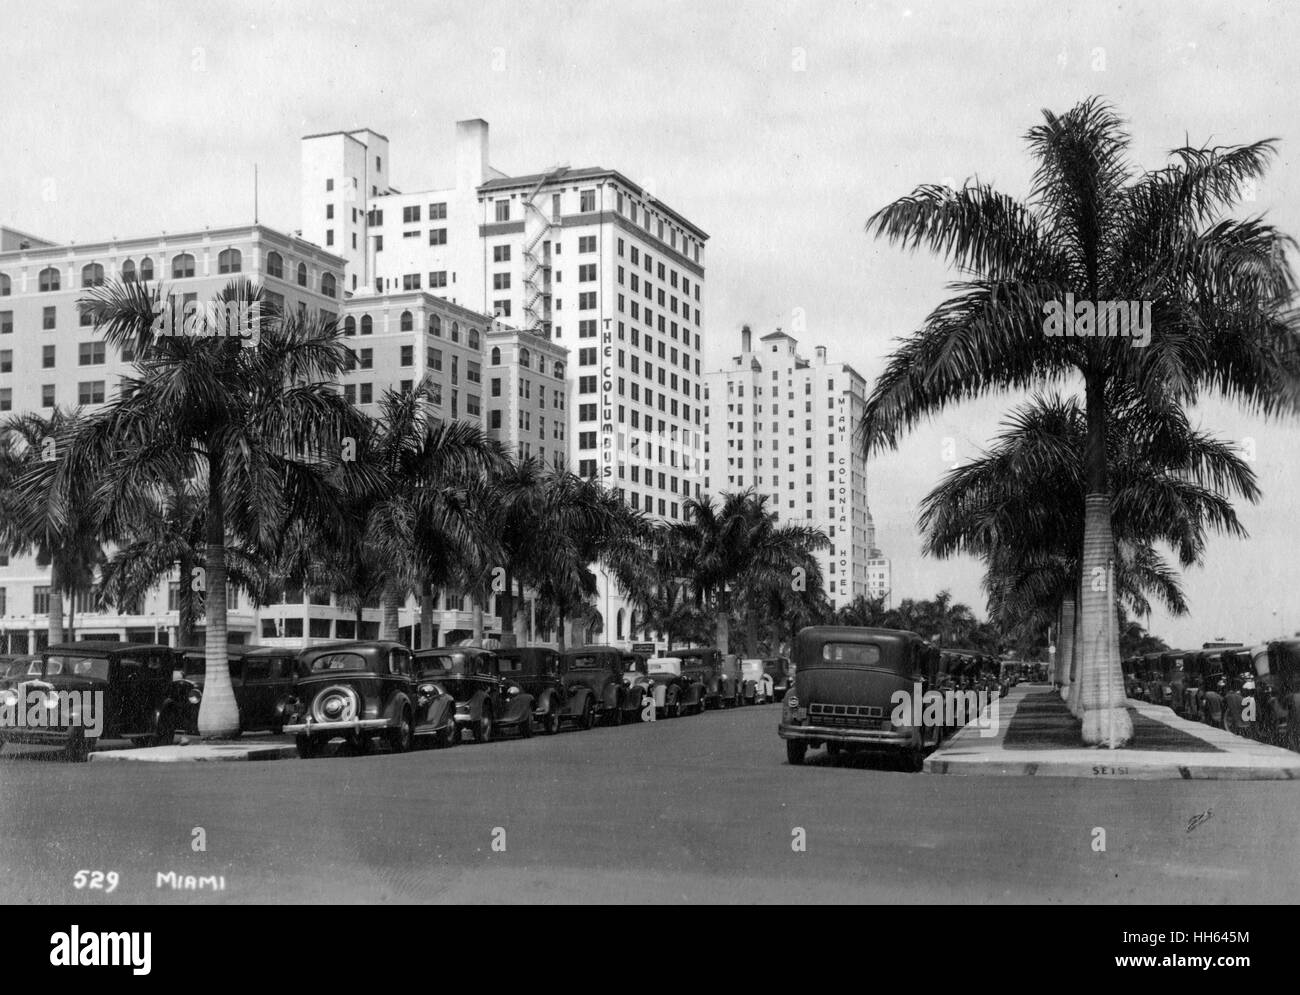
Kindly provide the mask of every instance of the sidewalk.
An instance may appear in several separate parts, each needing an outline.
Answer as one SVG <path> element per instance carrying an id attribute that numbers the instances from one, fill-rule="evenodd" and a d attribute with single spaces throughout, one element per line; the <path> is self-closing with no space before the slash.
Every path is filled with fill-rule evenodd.
<path id="1" fill-rule="evenodd" d="M 88 759 L 92 762 L 137 762 L 160 763 L 274 760 L 297 757 L 295 744 L 287 738 L 242 738 L 235 740 L 205 743 L 196 738 L 181 736 L 175 745 L 98 751 L 90 753 Z"/>
<path id="2" fill-rule="evenodd" d="M 1027 775 L 1061 777 L 1103 777 L 1127 779 L 1213 779 L 1268 780 L 1300 779 L 1300 754 L 1267 745 L 1176 716 L 1171 709 L 1128 698 L 1127 703 L 1134 727 L 1134 741 L 1128 748 L 1112 750 L 1080 746 L 1079 724 L 1055 690 L 1047 685 L 1021 685 L 1011 689 L 1000 701 L 996 734 L 985 737 L 973 722 L 953 736 L 927 758 L 924 768 L 928 773 L 970 775 Z"/>

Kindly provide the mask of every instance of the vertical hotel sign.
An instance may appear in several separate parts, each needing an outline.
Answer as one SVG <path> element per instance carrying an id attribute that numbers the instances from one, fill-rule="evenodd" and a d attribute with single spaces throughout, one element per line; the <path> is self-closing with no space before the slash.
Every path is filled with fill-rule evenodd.
<path id="1" fill-rule="evenodd" d="M 610 480 L 613 475 L 614 449 L 614 431 L 612 407 L 612 357 L 613 349 L 610 328 L 611 318 L 604 318 L 601 342 L 602 361 L 601 366 L 601 479 Z"/>
<path id="2" fill-rule="evenodd" d="M 847 593 L 848 553 L 854 538 L 850 522 L 849 491 L 850 493 L 848 428 L 849 422 L 848 393 L 842 391 L 838 399 L 836 432 L 838 453 L 836 471 L 838 524 L 841 537 L 848 536 L 847 543 L 843 538 L 836 544 L 839 558 L 838 569 L 841 595 Z"/>

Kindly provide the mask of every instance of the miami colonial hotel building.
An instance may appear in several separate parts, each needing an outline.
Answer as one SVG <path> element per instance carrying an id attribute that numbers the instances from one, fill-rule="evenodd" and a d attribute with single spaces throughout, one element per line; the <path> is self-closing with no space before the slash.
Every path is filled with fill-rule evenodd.
<path id="1" fill-rule="evenodd" d="M 112 278 L 162 281 L 170 293 L 206 302 L 237 273 L 263 285 L 276 304 L 338 316 L 355 359 L 340 388 L 360 407 L 371 410 L 386 389 L 400 389 L 431 375 L 445 417 L 478 421 L 516 452 L 604 480 L 632 506 L 662 519 L 681 520 L 686 499 L 703 493 L 704 394 L 702 368 L 705 232 L 632 180 L 612 169 L 558 167 L 511 177 L 489 165 L 488 123 L 470 119 L 456 124 L 453 186 L 405 193 L 391 186 L 389 139 L 370 129 L 305 136 L 301 143 L 301 231 L 290 236 L 258 224 L 76 244 L 58 244 L 16 231 L 0 229 L 0 414 L 104 403 L 131 364 L 82 321 L 75 304 L 85 289 Z M 378 604 L 365 610 L 360 632 L 326 592 L 290 591 L 282 603 L 255 610 L 235 591 L 230 626 L 236 640 L 296 644 L 378 634 Z M 27 651 L 43 645 L 49 601 L 48 571 L 29 557 L 0 558 L 0 651 Z M 88 596 L 70 607 L 75 635 L 175 642 L 175 582 L 124 612 L 98 612 Z M 613 585 L 598 572 L 603 642 L 652 641 Z M 439 644 L 470 634 L 469 603 L 443 592 L 434 619 Z M 404 637 L 419 629 L 414 599 L 400 616 Z M 486 620 L 489 633 L 499 626 L 490 604 Z M 545 640 L 555 634 L 524 632 L 528 639 Z"/>

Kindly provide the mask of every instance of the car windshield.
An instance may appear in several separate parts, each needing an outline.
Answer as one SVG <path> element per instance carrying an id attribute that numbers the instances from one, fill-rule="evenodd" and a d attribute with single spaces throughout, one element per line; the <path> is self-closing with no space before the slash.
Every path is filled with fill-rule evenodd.
<path id="1" fill-rule="evenodd" d="M 313 659 L 310 664 L 310 669 L 312 673 L 339 671 L 369 671 L 370 667 L 364 657 L 359 654 L 350 652 L 333 653 L 323 654 Z"/>
<path id="2" fill-rule="evenodd" d="M 569 658 L 569 670 L 602 669 L 606 666 L 604 657 L 592 654 L 576 655 Z"/>
<path id="3" fill-rule="evenodd" d="M 658 658 L 648 662 L 648 672 L 652 674 L 663 673 L 676 675 L 681 673 L 681 660 L 673 658 Z"/>
<path id="4" fill-rule="evenodd" d="M 109 661 L 105 658 L 92 658 L 65 656 L 51 656 L 46 658 L 46 676 L 58 675 L 83 677 L 102 680 L 107 680 L 109 672 Z"/>
<path id="5" fill-rule="evenodd" d="M 488 668 L 487 657 L 461 653 L 423 655 L 419 660 L 421 675 L 431 675 L 438 674 L 455 677 L 467 677 L 486 673 Z"/>
<path id="6" fill-rule="evenodd" d="M 23 660 L 15 660 L 7 663 L 0 677 L 6 679 L 26 675 L 29 671 L 29 666 L 34 666 L 37 668 L 36 672 L 39 673 L 39 661 L 32 662 Z"/>
<path id="7" fill-rule="evenodd" d="M 863 665 L 874 665 L 879 663 L 881 659 L 880 647 L 872 643 L 825 643 L 822 648 L 821 658 L 825 661 L 839 663 L 849 663 Z"/>

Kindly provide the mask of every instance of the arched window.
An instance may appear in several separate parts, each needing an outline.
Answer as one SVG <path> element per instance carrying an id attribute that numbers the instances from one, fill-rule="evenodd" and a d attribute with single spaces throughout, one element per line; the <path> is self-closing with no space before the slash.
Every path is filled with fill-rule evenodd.
<path id="1" fill-rule="evenodd" d="M 430 316 L 429 323 L 429 332 L 434 335 L 440 337 L 442 336 L 442 318 L 435 314 Z"/>
<path id="2" fill-rule="evenodd" d="M 480 347 L 480 332 L 476 329 L 469 329 L 467 337 L 468 345 L 471 349 L 478 350 Z"/>
<path id="3" fill-rule="evenodd" d="M 500 365 L 501 359 L 501 355 L 499 347 L 493 347 L 490 354 L 490 365 Z"/>
<path id="4" fill-rule="evenodd" d="M 403 311 L 400 317 L 400 330 L 404 332 L 408 332 L 413 330 L 413 314 L 409 311 Z"/>
<path id="5" fill-rule="evenodd" d="M 554 365 L 554 376 L 558 379 L 563 379 L 564 375 L 564 366 L 563 362 L 557 361 Z"/>
<path id="6" fill-rule="evenodd" d="M 373 330 L 373 324 L 371 316 L 367 314 L 362 316 L 361 323 L 361 335 L 371 335 Z"/>
<path id="7" fill-rule="evenodd" d="M 299 262 L 297 269 L 297 281 L 298 285 L 305 287 L 308 285 L 307 278 L 307 268 L 305 263 Z"/>
<path id="8" fill-rule="evenodd" d="M 5 274 L 0 273 L 0 296 L 10 296 L 11 292 L 11 278 Z"/>
<path id="9" fill-rule="evenodd" d="M 344 332 L 345 336 L 356 336 L 356 324 L 355 320 L 352 316 L 348 316 L 345 320 L 344 325 Z"/>
<path id="10" fill-rule="evenodd" d="M 218 256 L 219 272 L 221 274 L 237 273 L 241 271 L 242 263 L 242 255 L 238 249 L 227 249 L 220 252 Z"/>
<path id="11" fill-rule="evenodd" d="M 266 269 L 267 275 L 278 278 L 283 279 L 283 258 L 277 251 L 270 251 L 266 257 Z"/>
<path id="12" fill-rule="evenodd" d="M 453 321 L 451 327 L 451 333 L 450 337 L 452 342 L 456 343 L 460 341 L 459 336 L 459 326 L 457 321 Z"/>
<path id="13" fill-rule="evenodd" d="M 193 255 L 187 253 L 183 253 L 173 257 L 172 274 L 173 279 L 188 278 L 192 278 L 195 274 L 195 259 Z"/>
<path id="14" fill-rule="evenodd" d="M 128 259 L 121 264 L 121 278 L 124 283 L 133 283 L 136 279 L 136 269 L 135 264 L 132 260 Z"/>
<path id="15" fill-rule="evenodd" d="M 145 257 L 140 264 L 140 280 L 145 281 L 153 280 L 154 275 L 154 268 L 153 263 L 150 257 Z"/>
<path id="16" fill-rule="evenodd" d="M 336 296 L 336 279 L 333 274 L 327 272 L 322 274 L 321 281 L 321 294 L 332 298 Z"/>
<path id="17" fill-rule="evenodd" d="M 81 273 L 81 284 L 83 288 L 101 286 L 104 282 L 104 269 L 102 265 L 97 263 L 91 263 L 83 267 Z"/>
<path id="18" fill-rule="evenodd" d="M 621 640 L 624 638 L 623 633 L 625 618 L 625 613 L 623 608 L 619 608 L 616 615 L 616 639 Z"/>
<path id="19" fill-rule="evenodd" d="M 531 356 L 529 350 L 526 348 L 521 348 L 519 352 L 519 363 L 521 367 L 527 368 L 531 360 Z"/>
<path id="20" fill-rule="evenodd" d="M 53 267 L 48 267 L 40 271 L 38 279 L 38 284 L 40 292 L 45 292 L 56 291 L 60 289 L 60 275 L 58 270 Z"/>
<path id="21" fill-rule="evenodd" d="M 629 617 L 629 631 L 628 638 L 634 640 L 637 638 L 637 623 L 636 610 L 631 610 Z"/>

